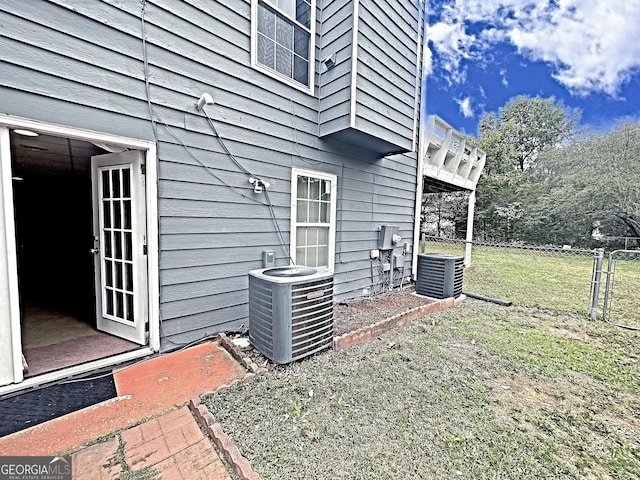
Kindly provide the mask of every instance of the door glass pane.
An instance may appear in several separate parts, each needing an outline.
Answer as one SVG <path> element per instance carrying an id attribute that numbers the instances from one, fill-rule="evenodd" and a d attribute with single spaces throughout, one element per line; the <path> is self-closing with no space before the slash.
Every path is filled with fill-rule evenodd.
<path id="1" fill-rule="evenodd" d="M 117 200 L 116 199 L 113 203 L 113 217 L 114 227 L 117 228 L 121 228 L 122 224 L 121 209 L 121 202 Z"/>
<path id="2" fill-rule="evenodd" d="M 127 260 L 131 261 L 132 259 L 132 233 L 130 232 L 125 232 L 124 235 L 125 242 L 124 243 L 124 248 L 125 252 L 124 259 Z"/>
<path id="3" fill-rule="evenodd" d="M 112 194 L 113 198 L 120 198 L 121 196 L 120 183 L 120 170 L 116 169 L 112 170 Z"/>
<path id="4" fill-rule="evenodd" d="M 133 292 L 133 266 L 131 263 L 127 263 L 126 265 L 125 263 L 125 290 L 130 291 L 128 292 Z"/>
<path id="5" fill-rule="evenodd" d="M 111 206 L 110 201 L 106 200 L 108 201 L 103 201 L 103 217 L 104 227 L 106 228 L 110 228 L 111 226 Z"/>
<path id="6" fill-rule="evenodd" d="M 106 286 L 111 287 L 113 286 L 113 269 L 112 262 L 110 261 L 105 261 L 105 280 Z"/>
<path id="7" fill-rule="evenodd" d="M 115 278 L 115 287 L 118 289 L 123 289 L 123 274 L 122 270 L 124 265 L 120 262 L 114 262 Z"/>
<path id="8" fill-rule="evenodd" d="M 110 180 L 109 172 L 107 171 L 103 171 L 101 172 L 102 182 L 102 192 L 103 198 L 111 198 L 111 190 L 110 183 L 109 178 Z"/>
<path id="9" fill-rule="evenodd" d="M 124 316 L 124 294 L 121 292 L 117 292 L 115 293 L 116 299 L 116 308 L 115 315 L 119 318 L 123 318 Z"/>
<path id="10" fill-rule="evenodd" d="M 125 200 L 123 203 L 123 225 L 125 229 L 131 229 L 132 221 L 131 214 L 132 216 L 131 205 L 131 200 Z"/>
<path id="11" fill-rule="evenodd" d="M 133 295 L 129 294 L 127 294 L 125 298 L 126 300 L 126 319 L 129 321 L 134 322 L 135 320 L 134 316 L 134 312 Z"/>
<path id="12" fill-rule="evenodd" d="M 114 253 L 114 258 L 120 260 L 123 258 L 122 255 L 122 236 L 121 232 L 117 231 L 115 232 L 114 233 L 114 249 L 115 255 Z"/>
<path id="13" fill-rule="evenodd" d="M 122 179 L 123 195 L 121 195 L 125 198 L 130 198 L 131 196 L 130 168 L 126 168 L 122 170 Z"/>
<path id="14" fill-rule="evenodd" d="M 106 292 L 106 313 L 109 315 L 113 315 L 114 311 L 113 305 L 114 301 L 114 297 L 113 292 L 111 289 L 107 289 Z"/>
<path id="15" fill-rule="evenodd" d="M 112 243 L 111 232 L 109 231 L 105 231 L 104 234 L 104 245 L 105 257 L 107 258 L 111 258 L 112 256 Z"/>

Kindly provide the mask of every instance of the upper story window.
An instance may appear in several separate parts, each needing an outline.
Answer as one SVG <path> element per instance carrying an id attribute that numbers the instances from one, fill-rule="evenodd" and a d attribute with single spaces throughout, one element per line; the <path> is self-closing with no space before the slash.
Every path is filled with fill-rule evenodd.
<path id="1" fill-rule="evenodd" d="M 314 43 L 315 31 L 315 0 L 253 0 L 253 41 L 252 58 L 254 66 L 290 83 L 298 88 L 311 92 L 313 88 Z"/>

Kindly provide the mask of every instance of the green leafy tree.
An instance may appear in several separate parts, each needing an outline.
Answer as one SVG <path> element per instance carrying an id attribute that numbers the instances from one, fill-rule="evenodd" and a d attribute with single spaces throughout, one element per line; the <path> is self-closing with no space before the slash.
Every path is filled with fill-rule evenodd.
<path id="1" fill-rule="evenodd" d="M 527 212 L 523 221 L 523 233 L 529 241 L 541 243 L 570 244 L 580 246 L 598 246 L 598 235 L 593 237 L 594 233 L 610 237 L 640 237 L 640 174 L 638 158 L 640 154 L 640 124 L 626 124 L 614 132 L 603 134 L 591 134 L 585 137 L 575 139 L 568 145 L 546 150 L 539 156 L 535 170 L 531 171 L 526 183 L 521 185 L 520 193 L 527 206 Z"/>
<path id="2" fill-rule="evenodd" d="M 488 153 L 492 153 L 492 160 L 486 173 L 504 173 L 512 170 L 514 165 L 518 170 L 522 171 L 534 165 L 537 157 L 544 148 L 560 143 L 572 137 L 575 128 L 580 117 L 580 111 L 569 109 L 560 101 L 556 103 L 553 97 L 546 99 L 535 97 L 519 96 L 510 100 L 504 107 L 500 108 L 498 114 L 492 113 L 484 113 L 479 125 L 479 145 Z"/>
<path id="3" fill-rule="evenodd" d="M 477 188 L 477 202 L 476 206 L 477 234 L 486 239 L 502 241 L 522 240 L 522 223 L 525 219 L 525 206 L 522 197 L 522 184 L 526 183 L 529 169 L 535 168 L 537 159 L 544 150 L 562 144 L 572 137 L 580 115 L 579 111 L 569 109 L 552 98 L 544 99 L 519 96 L 512 99 L 496 113 L 485 113 L 480 121 L 478 145 L 487 153 L 487 163 Z"/>

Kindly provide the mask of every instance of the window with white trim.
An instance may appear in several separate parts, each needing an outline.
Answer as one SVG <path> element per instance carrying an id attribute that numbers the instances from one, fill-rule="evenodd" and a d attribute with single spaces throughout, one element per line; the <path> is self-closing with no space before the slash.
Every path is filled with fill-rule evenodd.
<path id="1" fill-rule="evenodd" d="M 291 251 L 294 262 L 299 265 L 322 268 L 333 270 L 335 250 L 335 220 L 337 189 L 337 177 L 333 175 L 298 169 L 292 169 L 292 220 Z"/>
<path id="2" fill-rule="evenodd" d="M 313 78 L 315 23 L 315 6 L 316 0 L 253 0 L 253 39 L 252 58 L 254 66 L 307 91 L 311 91 L 313 87 Z"/>

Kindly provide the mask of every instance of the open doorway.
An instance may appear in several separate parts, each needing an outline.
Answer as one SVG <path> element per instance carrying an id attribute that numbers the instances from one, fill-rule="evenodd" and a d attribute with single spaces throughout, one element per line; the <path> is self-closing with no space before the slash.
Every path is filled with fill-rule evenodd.
<path id="1" fill-rule="evenodd" d="M 14 201 L 14 208 L 22 348 L 25 366 L 24 376 L 29 377 L 137 349 L 140 345 L 98 330 L 96 317 L 95 251 L 94 218 L 91 157 L 109 152 L 108 146 L 99 146 L 88 141 L 43 134 L 29 136 L 12 129 L 10 135 Z"/>

